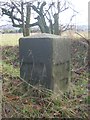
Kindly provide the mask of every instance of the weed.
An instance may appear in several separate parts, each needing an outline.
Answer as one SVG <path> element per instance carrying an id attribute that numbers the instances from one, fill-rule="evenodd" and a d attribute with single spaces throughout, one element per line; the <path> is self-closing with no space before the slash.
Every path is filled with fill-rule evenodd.
<path id="1" fill-rule="evenodd" d="M 8 118 L 13 117 L 36 118 L 81 118 L 85 119 L 84 118 L 88 119 L 87 108 L 87 102 L 90 102 L 90 98 L 88 96 L 87 91 L 88 76 L 87 71 L 79 71 L 79 75 L 74 72 L 72 72 L 72 79 L 70 85 L 71 88 L 70 91 L 65 93 L 58 97 L 58 95 L 59 93 L 54 95 L 53 91 L 47 90 L 49 89 L 42 88 L 28 84 L 20 78 L 19 67 L 19 51 L 17 46 L 13 47 L 12 46 L 2 47 L 2 66 L 3 86 L 3 106 L 4 106 L 2 111 L 3 113 L 3 117 Z M 78 42 L 76 48 L 76 43 L 74 43 L 72 49 L 72 55 L 75 55 L 73 56 L 72 57 L 72 68 L 70 69 L 76 69 L 83 66 L 84 65 L 83 61 L 83 57 L 82 58 L 79 56 L 83 55 L 84 57 L 84 53 L 86 52 L 82 47 L 82 49 L 78 47 Z M 78 48 L 78 50 L 77 51 L 74 49 Z M 10 111 L 14 111 L 13 113 Z M 8 112 L 9 110 L 9 114 Z"/>

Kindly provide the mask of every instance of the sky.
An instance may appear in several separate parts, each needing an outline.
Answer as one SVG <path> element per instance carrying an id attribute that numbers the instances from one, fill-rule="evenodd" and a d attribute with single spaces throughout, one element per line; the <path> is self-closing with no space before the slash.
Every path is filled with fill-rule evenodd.
<path id="1" fill-rule="evenodd" d="M 67 0 L 71 3 L 72 3 L 74 9 L 79 12 L 74 18 L 72 22 L 72 24 L 75 23 L 73 24 L 80 25 L 88 25 L 88 4 L 89 0 Z M 68 18 L 72 15 L 70 14 L 74 14 L 70 11 L 66 11 L 68 12 L 63 14 L 63 12 L 60 17 L 61 17 L 61 21 L 60 21 L 62 24 L 67 23 L 65 22 L 71 20 Z M 3 18 L 0 18 L 0 26 L 3 25 L 7 24 L 7 22 L 8 18 L 4 16 Z M 43 0 L 45 1 L 49 2 L 48 1 L 50 2 L 51 1 L 56 1 L 58 0 Z M 30 21 L 33 21 L 33 17 L 32 15 L 32 20 Z M 29 0 L 23 0 L 26 1 L 31 1 Z M 8 1 L 9 0 L 5 0 L 4 1 Z M 38 1 L 42 1 L 42 0 L 38 0 Z M 0 0 L 1 1 L 3 1 L 3 0 Z"/>
<path id="2" fill-rule="evenodd" d="M 75 8 L 79 13 L 76 17 L 76 22 L 79 24 L 83 24 L 81 25 L 86 24 L 87 26 L 88 22 L 88 3 L 90 0 L 70 0 L 73 4 L 75 7 Z"/>

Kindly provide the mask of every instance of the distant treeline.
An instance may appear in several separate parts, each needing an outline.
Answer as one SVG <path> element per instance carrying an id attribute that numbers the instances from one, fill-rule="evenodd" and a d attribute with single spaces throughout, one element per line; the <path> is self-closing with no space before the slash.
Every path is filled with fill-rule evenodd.
<path id="1" fill-rule="evenodd" d="M 21 28 L 19 29 L 14 30 L 16 29 L 6 29 L 0 30 L 0 33 L 4 34 L 5 33 L 22 33 L 23 32 Z M 32 33 L 35 32 L 33 33 L 37 32 L 40 32 L 40 29 L 38 28 L 37 28 L 30 29 L 30 32 Z"/>

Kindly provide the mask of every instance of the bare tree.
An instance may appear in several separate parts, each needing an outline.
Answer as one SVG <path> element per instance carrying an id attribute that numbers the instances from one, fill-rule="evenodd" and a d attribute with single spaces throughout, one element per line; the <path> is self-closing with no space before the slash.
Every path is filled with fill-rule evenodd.
<path id="1" fill-rule="evenodd" d="M 29 31 L 30 18 L 31 14 L 31 6 L 30 8 L 31 4 L 29 3 L 24 3 L 23 1 L 19 2 L 21 1 L 17 2 L 12 1 L 10 2 L 2 2 L 0 3 L 0 7 L 2 11 L 2 15 L 6 15 L 11 19 L 13 26 L 13 27 L 17 27 L 22 28 L 23 32 L 23 36 L 28 36 L 30 32 Z"/>
<path id="2" fill-rule="evenodd" d="M 76 11 L 72 9 L 73 10 L 75 14 L 72 15 L 69 23 L 67 26 L 63 26 L 61 30 L 60 26 L 60 22 L 59 24 L 60 17 L 59 17 L 61 12 L 63 12 L 67 10 L 67 9 L 71 9 L 69 5 L 70 4 L 67 4 L 65 0 L 63 3 L 63 4 L 58 0 L 58 2 L 52 2 L 51 4 L 47 4 L 45 1 L 41 2 L 37 2 L 37 5 L 33 4 L 33 2 L 29 1 L 31 2 L 25 2 L 25 3 L 22 1 L 14 2 L 16 1 L 6 2 L 2 2 L 0 3 L 0 7 L 2 11 L 2 15 L 7 15 L 11 20 L 14 27 L 18 27 L 23 29 L 23 36 L 28 36 L 30 32 L 30 27 L 36 26 L 40 26 L 39 27 L 42 33 L 47 33 L 56 34 L 58 35 L 62 33 L 60 32 L 67 31 L 65 30 L 69 29 L 69 25 L 72 20 L 72 19 L 76 14 L 77 12 Z M 37 20 L 35 23 L 31 24 L 30 25 L 31 13 L 33 10 L 37 16 L 37 17 L 33 18 Z"/>

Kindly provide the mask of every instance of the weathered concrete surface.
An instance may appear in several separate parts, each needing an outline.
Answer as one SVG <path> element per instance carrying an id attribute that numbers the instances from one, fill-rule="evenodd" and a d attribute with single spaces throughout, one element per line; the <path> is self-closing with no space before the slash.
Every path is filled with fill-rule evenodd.
<path id="1" fill-rule="evenodd" d="M 55 40 L 57 41 L 53 40 L 53 58 L 52 73 L 54 82 L 53 86 L 54 84 L 54 91 L 58 91 L 60 89 L 64 91 L 65 90 L 67 90 L 69 84 L 70 74 L 70 60 L 71 56 L 70 51 L 70 39 L 66 38 L 58 38 L 60 39 Z"/>
<path id="2" fill-rule="evenodd" d="M 62 38 L 58 36 L 54 35 L 46 34 L 37 34 L 37 35 L 29 37 L 23 38 L 21 38 L 19 42 L 20 58 L 20 76 L 28 82 L 32 84 L 33 85 L 40 84 L 47 88 L 53 89 L 55 91 L 60 90 L 58 89 L 65 90 L 66 90 L 68 86 L 69 82 L 70 72 L 70 39 L 68 38 Z"/>

